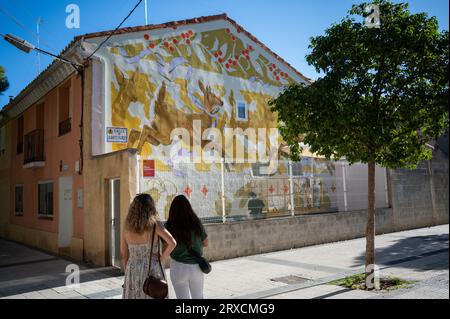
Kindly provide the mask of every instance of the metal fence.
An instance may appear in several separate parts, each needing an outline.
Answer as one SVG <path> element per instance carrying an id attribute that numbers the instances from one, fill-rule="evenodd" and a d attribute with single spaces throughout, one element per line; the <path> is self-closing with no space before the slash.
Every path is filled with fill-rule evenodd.
<path id="1" fill-rule="evenodd" d="M 139 160 L 139 192 L 150 194 L 154 198 L 162 219 L 167 219 L 171 202 L 178 195 L 182 194 L 189 198 L 196 213 L 205 222 L 218 222 L 279 217 L 315 213 L 336 212 L 367 209 L 367 165 L 359 164 L 350 166 L 344 161 L 335 162 L 316 158 L 304 157 L 301 162 L 279 161 L 278 168 L 275 174 L 267 174 L 267 166 L 255 164 L 197 164 L 189 163 L 169 164 L 156 160 Z M 389 199 L 387 185 L 386 168 L 376 167 L 376 187 L 375 192 L 376 208 L 389 208 Z M 149 174 L 144 174 L 149 168 L 154 171 Z"/>

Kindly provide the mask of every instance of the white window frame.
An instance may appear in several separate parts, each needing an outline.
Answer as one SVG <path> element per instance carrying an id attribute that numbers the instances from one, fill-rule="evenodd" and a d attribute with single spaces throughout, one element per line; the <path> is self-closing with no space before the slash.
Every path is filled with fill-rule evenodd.
<path id="1" fill-rule="evenodd" d="M 244 101 L 236 101 L 236 119 L 237 121 L 246 122 L 249 120 L 249 104 Z M 239 105 L 242 104 L 245 106 L 245 118 L 240 118 L 239 115 Z"/>

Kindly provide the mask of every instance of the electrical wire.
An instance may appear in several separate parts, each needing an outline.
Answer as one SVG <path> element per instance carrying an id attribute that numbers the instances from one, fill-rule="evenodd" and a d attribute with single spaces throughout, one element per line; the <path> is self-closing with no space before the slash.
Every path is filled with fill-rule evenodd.
<path id="1" fill-rule="evenodd" d="M 142 2 L 144 0 L 139 0 L 137 4 L 135 6 L 129 13 L 115 29 L 115 30 L 111 32 L 111 33 L 96 49 L 86 60 L 89 60 L 92 56 L 96 54 L 101 47 L 114 35 L 117 30 L 121 28 L 121 27 L 137 8 Z"/>
<path id="2" fill-rule="evenodd" d="M 2 13 L 20 27 L 34 38 L 38 39 L 38 35 L 35 32 L 30 29 L 16 17 L 5 9 L 4 7 L 0 5 L 0 12 Z M 55 50 L 55 49 L 40 37 L 40 42 L 46 47 L 50 49 Z"/>

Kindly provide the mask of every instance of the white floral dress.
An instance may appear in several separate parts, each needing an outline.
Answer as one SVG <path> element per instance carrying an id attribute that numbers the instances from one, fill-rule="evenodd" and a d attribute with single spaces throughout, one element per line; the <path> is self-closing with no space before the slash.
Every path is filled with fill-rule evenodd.
<path id="1" fill-rule="evenodd" d="M 123 299 L 153 299 L 143 292 L 143 286 L 148 274 L 150 254 L 151 252 L 151 243 L 135 245 L 128 245 L 129 253 L 129 258 L 126 267 L 124 280 Z M 158 244 L 155 242 L 153 250 L 151 273 L 157 278 L 161 279 L 165 279 L 165 275 L 162 271 L 158 261 Z"/>

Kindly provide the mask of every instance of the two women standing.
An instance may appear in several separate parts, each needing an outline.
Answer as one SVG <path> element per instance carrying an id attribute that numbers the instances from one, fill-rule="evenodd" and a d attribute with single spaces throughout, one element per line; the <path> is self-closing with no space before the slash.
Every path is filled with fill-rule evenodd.
<path id="1" fill-rule="evenodd" d="M 154 201 L 150 195 L 140 194 L 135 198 L 130 207 L 122 237 L 121 247 L 122 265 L 125 270 L 125 277 L 123 299 L 152 299 L 143 292 L 143 285 L 149 274 L 149 268 L 154 277 L 165 280 L 164 268 L 160 265 L 172 256 L 170 272 L 173 286 L 178 299 L 203 299 L 203 288 L 204 276 L 197 263 L 195 254 L 203 255 L 203 247 L 208 246 L 207 235 L 201 222 L 194 212 L 188 200 L 183 196 L 176 197 L 171 206 L 166 227 L 159 221 Z M 159 240 L 163 240 L 163 247 L 162 252 L 159 251 Z M 154 232 L 156 238 L 152 248 L 152 239 Z"/>

